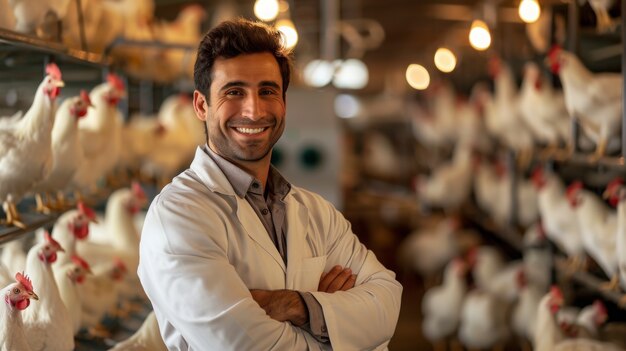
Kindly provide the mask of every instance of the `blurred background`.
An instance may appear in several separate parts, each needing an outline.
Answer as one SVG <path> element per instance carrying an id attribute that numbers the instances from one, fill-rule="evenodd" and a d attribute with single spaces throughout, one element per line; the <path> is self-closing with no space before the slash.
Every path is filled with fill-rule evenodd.
<path id="1" fill-rule="evenodd" d="M 293 50 L 294 72 L 288 93 L 287 129 L 273 151 L 272 162 L 291 182 L 322 194 L 349 218 L 354 231 L 405 286 L 399 323 L 390 350 L 553 350 L 564 340 L 585 350 L 625 347 L 626 235 L 626 192 L 622 187 L 626 138 L 622 137 L 624 34 L 621 0 L 206 0 L 0 0 L 0 142 L 8 145 L 0 156 L 0 194 L 6 219 L 0 227 L 1 260 L 11 274 L 24 269 L 26 255 L 49 230 L 57 241 L 70 220 L 97 218 L 87 241 L 104 247 L 77 247 L 91 265 L 109 273 L 113 252 L 121 252 L 130 277 L 108 296 L 111 309 L 92 313 L 76 330 L 76 350 L 106 349 L 135 334 L 152 310 L 136 280 L 137 243 L 146 207 L 156 193 L 189 165 L 197 145 L 206 142 L 202 123 L 196 119 L 191 104 L 196 47 L 205 32 L 224 20 L 242 17 L 266 22 L 283 32 L 284 45 Z M 117 207 L 136 209 L 127 216 L 107 215 Z M 52 172 L 43 165 L 60 159 Z M 52 110 L 46 99 L 59 102 Z M 80 200 L 94 211 L 75 205 Z M 128 237 L 109 235 L 118 230 Z"/>

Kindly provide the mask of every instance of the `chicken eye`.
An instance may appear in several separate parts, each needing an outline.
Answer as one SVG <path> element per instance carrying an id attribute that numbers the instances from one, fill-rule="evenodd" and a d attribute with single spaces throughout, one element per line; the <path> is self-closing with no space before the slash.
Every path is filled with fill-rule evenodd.
<path id="1" fill-rule="evenodd" d="M 16 288 L 13 290 L 14 294 L 19 294 L 20 293 L 20 289 L 18 288 Z"/>

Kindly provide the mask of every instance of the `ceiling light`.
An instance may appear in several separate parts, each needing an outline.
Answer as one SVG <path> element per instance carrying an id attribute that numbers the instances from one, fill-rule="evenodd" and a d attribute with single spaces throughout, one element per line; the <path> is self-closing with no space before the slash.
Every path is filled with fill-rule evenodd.
<path id="1" fill-rule="evenodd" d="M 491 37 L 488 26 L 487 27 L 486 23 L 480 20 L 474 20 L 471 26 L 469 37 L 470 43 L 473 48 L 480 51 L 486 50 L 490 46 L 491 42 Z"/>
<path id="2" fill-rule="evenodd" d="M 349 59 L 342 62 L 335 73 L 333 80 L 333 85 L 338 88 L 345 89 L 362 89 L 367 85 L 369 77 L 367 66 L 360 60 L 356 59 Z"/>
<path id="3" fill-rule="evenodd" d="M 331 62 L 323 60 L 312 60 L 306 65 L 304 69 L 303 76 L 305 81 L 309 86 L 316 87 L 322 87 L 330 83 L 333 77 L 334 71 L 334 66 Z"/>
<path id="4" fill-rule="evenodd" d="M 279 5 L 277 0 L 256 0 L 254 7 L 254 12 L 257 18 L 264 21 L 271 21 L 275 19 L 278 14 L 279 10 Z"/>
<path id="5" fill-rule="evenodd" d="M 334 103 L 334 107 L 335 113 L 338 117 L 343 118 L 354 118 L 360 113 L 361 109 L 361 104 L 359 100 L 355 96 L 348 94 L 340 94 L 335 97 Z"/>
<path id="6" fill-rule="evenodd" d="M 454 54 L 451 50 L 441 47 L 443 48 L 438 48 L 435 54 L 434 59 L 435 64 L 438 69 L 443 72 L 446 73 L 452 72 L 455 69 L 457 62 L 456 56 Z"/>
<path id="7" fill-rule="evenodd" d="M 282 19 L 276 22 L 275 26 L 277 30 L 281 32 L 283 41 L 283 46 L 289 49 L 294 47 L 298 41 L 298 34 L 292 21 L 288 19 Z"/>
<path id="8" fill-rule="evenodd" d="M 410 86 L 418 90 L 424 90 L 429 86 L 430 82 L 430 77 L 428 71 L 422 66 L 418 64 L 410 64 L 406 71 L 406 79 Z"/>
<path id="9" fill-rule="evenodd" d="M 539 4 L 537 0 L 521 0 L 519 7 L 519 13 L 520 17 L 524 22 L 528 23 L 532 23 L 538 20 L 540 15 L 541 11 Z"/>

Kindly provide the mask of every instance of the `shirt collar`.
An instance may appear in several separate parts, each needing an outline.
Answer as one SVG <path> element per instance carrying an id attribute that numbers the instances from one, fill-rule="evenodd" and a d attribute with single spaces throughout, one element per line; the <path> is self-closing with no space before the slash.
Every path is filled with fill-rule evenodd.
<path id="1" fill-rule="evenodd" d="M 202 148 L 207 154 L 217 165 L 224 174 L 232 186 L 234 191 L 240 198 L 244 198 L 248 191 L 262 195 L 264 190 L 261 185 L 260 181 L 231 162 L 216 153 L 205 144 Z M 267 184 L 269 191 L 279 196 L 280 199 L 284 199 L 291 189 L 291 185 L 280 173 L 274 166 L 270 166 Z M 255 183 L 258 186 L 254 187 Z"/>

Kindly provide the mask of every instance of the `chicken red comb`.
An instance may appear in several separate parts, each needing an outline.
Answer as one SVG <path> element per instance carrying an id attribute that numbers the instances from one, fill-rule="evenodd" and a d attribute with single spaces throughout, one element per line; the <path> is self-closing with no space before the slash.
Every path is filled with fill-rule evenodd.
<path id="1" fill-rule="evenodd" d="M 54 79 L 56 80 L 60 80 L 62 79 L 61 72 L 58 66 L 54 63 L 50 63 L 46 65 L 46 69 L 45 70 L 46 74 L 50 76 Z"/>
<path id="2" fill-rule="evenodd" d="M 618 177 L 609 182 L 606 188 L 607 192 L 614 192 L 615 189 L 625 184 L 622 178 L 620 177 Z"/>
<path id="3" fill-rule="evenodd" d="M 582 189 L 583 189 L 583 183 L 580 181 L 575 181 L 568 186 L 566 190 L 566 197 L 571 199 L 574 196 Z"/>
<path id="4" fill-rule="evenodd" d="M 30 292 L 33 292 L 33 288 L 32 283 L 29 277 L 26 275 L 22 273 L 18 272 L 15 277 L 16 281 L 23 285 L 26 290 Z"/>
<path id="5" fill-rule="evenodd" d="M 90 266 L 89 265 L 84 259 L 77 255 L 72 255 L 71 258 L 72 262 L 77 265 L 81 267 L 88 272 L 91 272 Z"/>
<path id="6" fill-rule="evenodd" d="M 547 56 L 548 63 L 550 64 L 550 69 L 553 73 L 558 74 L 560 70 L 560 67 L 559 56 L 562 50 L 562 49 L 558 44 L 554 44 L 548 53 Z"/>
<path id="7" fill-rule="evenodd" d="M 146 199 L 146 197 L 145 193 L 143 189 L 139 183 L 135 181 L 133 181 L 131 185 L 132 194 L 136 197 L 140 199 Z"/>
<path id="8" fill-rule="evenodd" d="M 81 100 L 85 102 L 87 105 L 92 106 L 92 105 L 88 92 L 85 90 L 81 90 L 80 92 L 80 96 Z"/>
<path id="9" fill-rule="evenodd" d="M 550 294 L 551 296 L 561 300 L 563 299 L 563 295 L 561 289 L 556 285 L 552 285 L 550 289 Z"/>
<path id="10" fill-rule="evenodd" d="M 114 257 L 114 263 L 115 265 L 119 270 L 123 272 L 127 272 L 128 271 L 126 266 L 124 262 L 118 257 Z"/>
<path id="11" fill-rule="evenodd" d="M 79 213 L 84 215 L 93 220 L 94 218 L 95 220 L 96 216 L 95 212 L 91 208 L 86 205 L 81 201 L 79 201 L 77 206 Z"/>
<path id="12" fill-rule="evenodd" d="M 125 85 L 121 78 L 117 75 L 113 73 L 109 73 L 107 76 L 107 82 L 113 86 L 116 90 L 120 91 L 124 91 L 125 89 Z"/>
<path id="13" fill-rule="evenodd" d="M 46 241 L 46 242 L 51 244 L 57 248 L 61 248 L 61 246 L 51 235 L 48 231 L 49 230 L 44 230 L 44 237 Z"/>
<path id="14" fill-rule="evenodd" d="M 608 314 L 607 308 L 601 300 L 595 300 L 593 303 L 593 305 L 597 312 L 602 316 L 607 316 Z"/>
<path id="15" fill-rule="evenodd" d="M 562 50 L 561 46 L 557 44 L 554 44 L 548 52 L 547 56 L 551 62 L 555 60 L 556 60 L 557 56 Z"/>
<path id="16" fill-rule="evenodd" d="M 531 175 L 531 179 L 533 183 L 537 185 L 541 184 L 544 178 L 544 171 L 543 166 L 538 166 L 534 168 Z"/>

